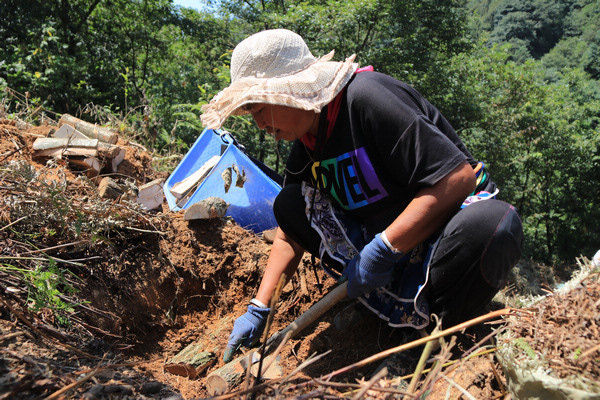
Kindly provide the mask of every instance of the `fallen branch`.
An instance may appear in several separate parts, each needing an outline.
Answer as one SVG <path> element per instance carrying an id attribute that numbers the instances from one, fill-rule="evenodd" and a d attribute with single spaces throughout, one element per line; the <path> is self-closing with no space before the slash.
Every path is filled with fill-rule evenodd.
<path id="1" fill-rule="evenodd" d="M 597 345 L 589 349 L 582 353 L 578 359 L 579 360 L 580 360 L 599 350 L 600 350 L 600 344 Z"/>
<path id="2" fill-rule="evenodd" d="M 23 146 L 16 148 L 17 149 L 11 151 L 4 154 L 0 160 L 0 162 L 4 161 L 6 159 L 16 153 L 21 151 L 23 149 L 27 147 L 28 146 Z"/>
<path id="3" fill-rule="evenodd" d="M 93 371 L 88 375 L 56 391 L 50 395 L 45 398 L 45 400 L 51 400 L 56 399 L 64 393 L 70 390 L 80 386 L 84 383 L 89 380 L 97 374 L 100 370 L 100 365 L 104 358 L 104 356 L 102 359 L 94 371 Z"/>
<path id="4" fill-rule="evenodd" d="M 27 257 L 7 256 L 0 256 L 0 259 L 13 260 L 20 260 L 41 261 L 48 261 L 48 259 L 53 259 L 59 262 L 60 262 L 77 266 L 84 267 L 85 267 L 85 265 L 74 261 L 66 260 L 61 259 L 56 257 L 48 256 L 48 258 L 32 257 Z"/>
<path id="5" fill-rule="evenodd" d="M 449 361 L 443 364 L 442 367 L 449 367 L 472 358 L 477 357 L 495 352 L 496 350 L 494 347 L 493 349 L 485 350 L 479 353 L 471 354 L 466 358 L 457 360 Z M 393 385 L 397 385 L 400 381 L 408 379 L 413 377 L 414 373 L 395 378 L 391 381 Z M 433 368 L 427 368 L 422 371 L 422 373 L 426 373 L 430 372 Z"/>
<path id="6" fill-rule="evenodd" d="M 33 250 L 22 253 L 20 254 L 24 255 L 27 254 L 31 254 L 40 252 L 44 252 L 57 249 L 63 248 L 80 244 L 87 242 L 86 240 L 80 240 L 80 241 L 64 244 L 50 247 L 42 249 Z"/>
<path id="7" fill-rule="evenodd" d="M 99 358 L 70 345 L 63 343 L 48 335 L 43 332 L 37 328 L 26 318 L 24 314 L 12 307 L 9 302 L 4 299 L 0 296 L 0 301 L 22 322 L 41 338 L 45 338 L 49 342 L 54 345 L 62 346 L 62 347 L 74 352 L 87 358 L 95 359 L 99 359 Z M 6 292 L 6 288 L 0 285 L 1 292 Z"/>
<path id="8" fill-rule="evenodd" d="M 22 332 L 15 332 L 3 335 L 4 336 L 0 336 L 0 343 L 6 340 L 23 335 L 25 335 L 25 333 L 21 331 Z"/>
<path id="9" fill-rule="evenodd" d="M 336 387 L 341 388 L 351 388 L 360 389 L 363 385 L 352 383 L 330 382 L 317 379 L 312 380 L 318 384 L 324 386 Z M 374 386 L 369 389 L 371 390 L 402 395 L 410 397 L 414 397 L 414 396 L 404 391 L 392 388 L 384 387 Z M 296 387 L 301 387 L 305 386 L 310 383 L 310 381 L 302 384 Z"/>
<path id="10" fill-rule="evenodd" d="M 273 318 L 277 309 L 277 303 L 281 294 L 282 290 L 285 285 L 287 278 L 287 276 L 284 272 L 280 277 L 270 302 L 270 311 L 268 315 L 262 339 L 262 344 L 260 348 L 260 357 L 256 379 L 254 384 L 260 383 L 263 371 L 262 370 L 264 359 L 267 342 L 269 338 L 269 333 Z M 274 356 L 269 363 L 269 367 L 275 358 Z M 289 338 L 290 334 L 285 336 Z"/>
<path id="11" fill-rule="evenodd" d="M 132 227 L 126 226 L 123 228 L 128 229 L 134 231 L 145 233 L 155 233 L 161 235 L 165 235 L 168 233 L 156 230 L 146 230 Z"/>
<path id="12" fill-rule="evenodd" d="M 24 216 L 0 228 L 0 232 L 1 231 L 8 228 L 9 227 L 23 220 L 29 216 L 26 216 L 28 215 Z"/>
<path id="13" fill-rule="evenodd" d="M 498 384 L 498 385 L 503 392 L 507 392 L 507 389 L 505 383 L 503 382 L 499 373 L 494 365 L 493 357 L 491 354 L 487 356 L 489 357 L 488 358 L 492 372 Z"/>

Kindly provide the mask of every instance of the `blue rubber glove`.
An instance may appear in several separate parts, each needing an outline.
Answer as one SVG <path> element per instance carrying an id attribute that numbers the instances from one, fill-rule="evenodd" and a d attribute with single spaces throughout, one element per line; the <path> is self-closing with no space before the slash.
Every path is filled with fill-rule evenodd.
<path id="1" fill-rule="evenodd" d="M 233 358 L 233 354 L 242 346 L 251 347 L 259 340 L 266 323 L 270 308 L 261 308 L 251 304 L 248 307 L 248 311 L 244 314 L 236 319 L 223 357 L 224 362 L 228 362 Z"/>
<path id="2" fill-rule="evenodd" d="M 384 286 L 392 281 L 394 267 L 402 258 L 404 254 L 400 252 L 393 252 L 380 237 L 381 234 L 377 234 L 348 264 L 343 272 L 343 276 L 347 278 L 348 282 L 348 286 L 347 290 L 349 298 L 355 298 L 367 293 L 377 287 Z"/>

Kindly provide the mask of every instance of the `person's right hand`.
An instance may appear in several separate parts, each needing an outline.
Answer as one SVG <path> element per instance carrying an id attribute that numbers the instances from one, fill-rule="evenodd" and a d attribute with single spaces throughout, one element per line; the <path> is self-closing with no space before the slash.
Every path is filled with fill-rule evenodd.
<path id="1" fill-rule="evenodd" d="M 265 326 L 270 309 L 271 308 L 262 308 L 251 304 L 248 307 L 248 311 L 244 314 L 236 319 L 223 357 L 224 362 L 228 362 L 233 358 L 233 354 L 238 350 L 240 346 L 252 347 L 259 339 Z"/>

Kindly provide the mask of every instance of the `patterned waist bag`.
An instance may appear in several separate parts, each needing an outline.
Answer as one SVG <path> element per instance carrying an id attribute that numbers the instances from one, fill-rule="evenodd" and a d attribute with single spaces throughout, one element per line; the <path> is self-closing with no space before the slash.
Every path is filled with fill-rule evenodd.
<path id="1" fill-rule="evenodd" d="M 394 328 L 409 327 L 421 329 L 429 325 L 429 305 L 425 297 L 424 289 L 429 279 L 429 273 L 432 256 L 435 252 L 439 239 L 439 233 L 429 238 L 413 249 L 398 263 L 394 277 L 391 283 L 358 298 L 363 305 Z M 311 223 L 311 227 L 318 233 L 321 239 L 319 253 L 321 260 L 325 254 L 345 266 L 371 239 L 363 226 L 332 205 L 331 201 L 318 190 L 303 182 L 302 191 L 305 201 L 305 213 Z M 475 191 L 469 195 L 461 205 L 461 209 L 476 202 L 495 198 L 499 191 L 486 172 L 484 163 L 479 162 L 475 168 L 477 183 Z M 324 270 L 335 279 L 341 278 L 341 272 L 322 263 Z"/>

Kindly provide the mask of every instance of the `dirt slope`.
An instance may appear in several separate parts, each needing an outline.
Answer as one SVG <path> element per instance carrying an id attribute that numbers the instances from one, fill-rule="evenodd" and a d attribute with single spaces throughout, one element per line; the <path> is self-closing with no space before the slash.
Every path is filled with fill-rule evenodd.
<path id="1" fill-rule="evenodd" d="M 63 398 L 194 398 L 207 396 L 204 374 L 194 380 L 163 372 L 164 362 L 192 342 L 200 340 L 218 355 L 217 368 L 234 319 L 244 312 L 248 300 L 254 295 L 271 246 L 229 220 L 184 222 L 181 213 L 171 213 L 166 206 L 159 212 L 144 211 L 126 198 L 110 201 L 98 197 L 97 179 L 70 169 L 66 161 L 33 160 L 29 149 L 36 137 L 48 135 L 56 126 L 36 127 L 6 119 L 0 121 L 0 246 L 2 258 L 0 266 L 0 398 L 41 398 L 73 384 Z M 283 349 L 280 360 L 285 373 L 290 372 L 313 354 L 332 350 L 326 358 L 304 369 L 291 386 L 270 388 L 262 396 L 288 397 L 302 393 L 314 396 L 353 397 L 352 386 L 338 387 L 303 384 L 307 377 L 316 378 L 376 353 L 419 337 L 415 332 L 392 329 L 357 305 L 341 304 Z M 486 355 L 459 364 L 454 372 L 448 371 L 449 378 L 478 398 L 497 398 L 506 394 L 501 369 Z M 284 289 L 272 332 L 285 326 L 320 297 L 317 281 L 306 257 L 290 284 Z M 126 158 L 113 178 L 125 186 L 137 186 L 164 175 L 151 169 L 151 156 L 140 147 L 121 139 L 119 143 L 127 149 Z M 413 373 L 421 348 L 386 361 L 389 372 L 397 376 Z M 487 327 L 464 337 L 448 357 L 457 358 L 491 330 Z M 381 363 L 375 363 L 336 378 L 337 382 L 365 382 Z M 378 384 L 392 388 L 389 392 L 369 391 L 367 397 L 397 397 L 406 384 L 386 378 Z M 437 382 L 429 398 L 444 398 L 451 385 L 439 376 L 432 376 Z M 41 294 L 47 299 L 62 299 L 69 306 L 33 307 Z M 320 272 L 316 273 L 325 293 L 335 283 Z M 42 273 L 50 269 L 64 278 L 57 283 Z M 86 381 L 81 380 L 98 366 L 108 366 Z M 598 364 L 591 363 L 584 367 L 598 377 Z M 569 327 L 569 316 L 553 322 Z M 590 296 L 597 303 L 598 292 Z M 591 340 L 598 342 L 597 330 Z M 62 293 L 53 297 L 54 288 Z M 41 281 L 44 291 L 36 286 Z"/>

